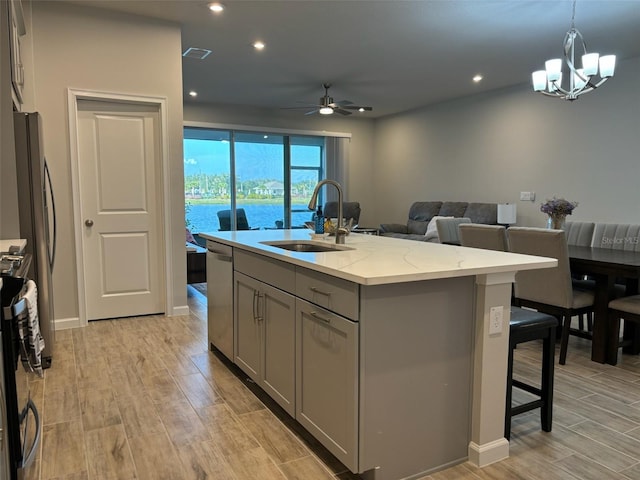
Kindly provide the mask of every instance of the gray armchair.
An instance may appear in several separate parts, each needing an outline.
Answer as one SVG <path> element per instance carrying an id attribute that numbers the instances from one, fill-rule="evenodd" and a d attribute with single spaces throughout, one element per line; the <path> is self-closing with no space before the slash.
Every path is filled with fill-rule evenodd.
<path id="1" fill-rule="evenodd" d="M 361 211 L 359 202 L 343 202 L 343 216 L 347 221 L 352 218 L 352 227 L 358 224 Z M 338 214 L 338 201 L 330 201 L 325 203 L 323 213 L 326 218 L 337 218 Z"/>

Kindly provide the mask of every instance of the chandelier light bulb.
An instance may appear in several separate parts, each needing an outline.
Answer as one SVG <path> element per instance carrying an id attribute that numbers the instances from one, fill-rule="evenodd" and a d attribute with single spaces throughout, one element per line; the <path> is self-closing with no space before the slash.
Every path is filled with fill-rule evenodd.
<path id="1" fill-rule="evenodd" d="M 562 59 L 558 58 L 554 59 L 548 60 L 545 63 L 545 68 L 547 73 L 548 81 L 551 82 L 559 80 L 561 76 Z"/>
<path id="2" fill-rule="evenodd" d="M 614 74 L 616 59 L 616 55 L 608 55 L 600 57 L 599 61 L 600 71 L 600 76 L 603 78 L 611 78 Z"/>
<path id="3" fill-rule="evenodd" d="M 597 74 L 598 70 L 598 65 L 599 53 L 590 53 L 582 56 L 582 64 L 585 75 L 590 76 Z"/>
<path id="4" fill-rule="evenodd" d="M 547 72 L 544 70 L 540 70 L 532 73 L 532 80 L 534 91 L 538 92 L 543 91 L 547 88 Z"/>

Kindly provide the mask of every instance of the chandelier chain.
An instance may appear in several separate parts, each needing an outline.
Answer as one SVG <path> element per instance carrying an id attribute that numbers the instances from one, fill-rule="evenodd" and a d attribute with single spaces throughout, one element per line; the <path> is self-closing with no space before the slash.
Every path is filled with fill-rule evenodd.
<path id="1" fill-rule="evenodd" d="M 574 0 L 573 3 L 572 12 L 571 29 L 574 29 L 575 27 L 575 20 L 576 4 L 577 0 Z"/>

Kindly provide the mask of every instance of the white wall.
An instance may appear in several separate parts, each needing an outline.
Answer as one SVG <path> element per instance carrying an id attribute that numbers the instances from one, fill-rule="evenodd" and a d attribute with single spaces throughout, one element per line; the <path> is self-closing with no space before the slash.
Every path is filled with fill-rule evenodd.
<path id="1" fill-rule="evenodd" d="M 279 110 L 223 105 L 200 105 L 196 103 L 184 104 L 184 122 L 200 122 L 295 130 L 324 131 L 346 133 L 352 133 L 349 151 L 348 183 L 345 187 L 345 198 L 350 201 L 358 201 L 361 205 L 360 225 L 378 225 L 373 222 L 376 217 L 373 209 L 375 201 L 375 191 L 371 188 L 373 180 L 373 141 L 374 121 L 364 118 L 339 118 L 319 116 L 306 116 L 301 112 L 292 112 Z"/>
<path id="2" fill-rule="evenodd" d="M 173 286 L 173 305 L 186 306 L 186 262 L 184 250 L 184 213 L 183 190 L 181 42 L 180 30 L 177 25 L 58 2 L 33 2 L 31 27 L 33 52 L 33 75 L 26 74 L 34 80 L 32 99 L 27 102 L 30 108 L 39 111 L 43 118 L 44 146 L 50 166 L 56 197 L 58 220 L 58 250 L 53 278 L 55 315 L 57 321 L 71 319 L 78 316 L 78 307 L 74 235 L 74 228 L 83 228 L 73 224 L 73 210 L 67 105 L 67 89 L 71 88 L 123 94 L 146 95 L 167 98 L 169 117 L 168 132 L 170 187 L 170 216 L 163 221 L 170 222 L 173 234 L 167 239 L 172 257 L 174 276 L 168 280 Z"/>
<path id="3" fill-rule="evenodd" d="M 640 96 L 638 90 L 640 75 L 640 58 L 619 62 L 615 76 L 596 91 L 586 94 L 573 103 L 544 97 L 525 85 L 452 101 L 378 120 L 375 127 L 374 187 L 377 192 L 375 205 L 376 223 L 405 222 L 410 203 L 419 200 L 450 200 L 518 203 L 518 225 L 543 226 L 547 217 L 539 211 L 540 202 L 555 195 L 580 203 L 569 220 L 584 221 L 640 223 L 640 119 Z M 520 191 L 536 191 L 535 203 L 519 201 Z"/>

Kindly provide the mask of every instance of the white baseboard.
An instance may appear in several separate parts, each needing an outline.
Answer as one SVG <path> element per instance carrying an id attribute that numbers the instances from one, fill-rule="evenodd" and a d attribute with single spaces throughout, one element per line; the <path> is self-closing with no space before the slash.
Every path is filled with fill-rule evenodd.
<path id="1" fill-rule="evenodd" d="M 57 319 L 54 321 L 56 331 L 69 329 L 73 328 L 77 328 L 82 326 L 78 317 L 73 317 L 75 318 Z"/>
<path id="2" fill-rule="evenodd" d="M 81 324 L 79 317 L 71 317 L 73 318 L 59 319 L 55 319 L 55 330 L 57 331 L 86 326 Z M 190 308 L 186 305 L 182 306 L 174 307 L 170 316 L 181 316 L 190 315 Z"/>
<path id="3" fill-rule="evenodd" d="M 468 450 L 469 456 L 469 462 L 474 465 L 479 467 L 483 467 L 509 457 L 509 442 L 506 438 L 502 438 L 482 445 L 479 445 L 474 442 L 470 442 Z"/>
<path id="4" fill-rule="evenodd" d="M 183 306 L 180 306 L 174 307 L 170 316 L 183 316 L 188 315 L 190 314 L 190 310 L 187 304 Z"/>

